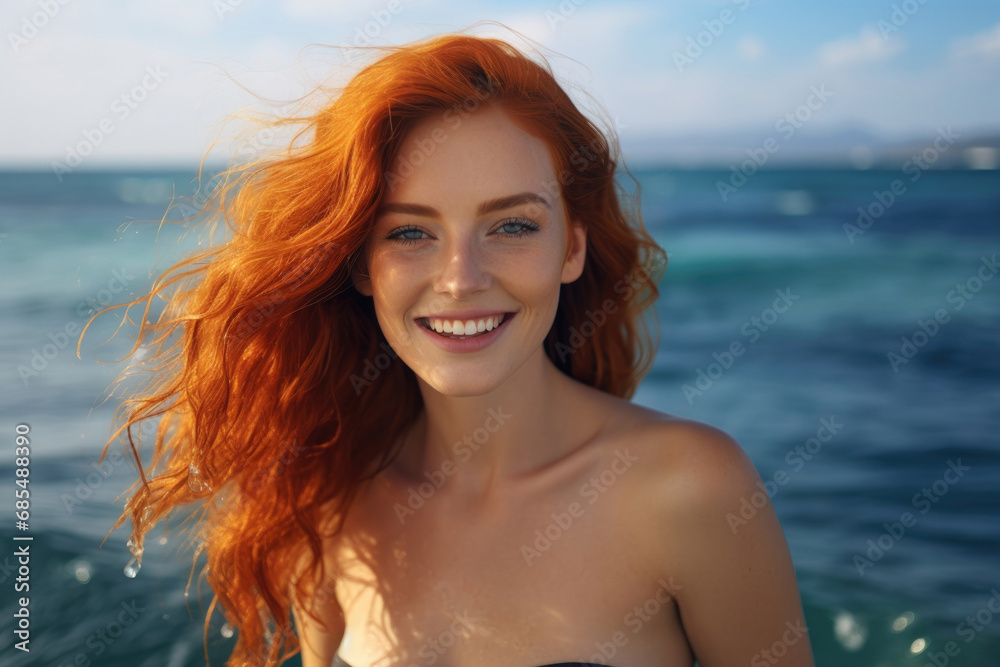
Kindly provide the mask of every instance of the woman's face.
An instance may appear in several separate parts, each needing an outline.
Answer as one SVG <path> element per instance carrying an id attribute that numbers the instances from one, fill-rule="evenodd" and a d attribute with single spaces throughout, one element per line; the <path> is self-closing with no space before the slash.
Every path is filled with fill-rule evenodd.
<path id="1" fill-rule="evenodd" d="M 415 125 L 405 140 L 390 171 L 385 195 L 364 250 L 370 279 L 354 274 L 358 291 L 372 298 L 381 330 L 396 353 L 422 380 L 444 395 L 479 396 L 499 386 L 540 349 L 556 314 L 561 284 L 579 278 L 585 258 L 585 229 L 573 224 L 572 243 L 567 244 L 567 221 L 555 170 L 544 142 L 520 129 L 497 107 L 486 107 L 466 116 L 436 114 Z M 468 335 L 495 324 L 503 313 L 499 326 L 478 335 Z M 442 325 L 444 335 L 428 330 L 428 326 Z"/>

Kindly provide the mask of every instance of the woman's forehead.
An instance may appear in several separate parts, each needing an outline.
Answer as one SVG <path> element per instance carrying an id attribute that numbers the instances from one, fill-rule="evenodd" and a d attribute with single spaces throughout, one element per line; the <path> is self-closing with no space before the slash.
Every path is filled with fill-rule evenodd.
<path id="1" fill-rule="evenodd" d="M 502 181 L 508 193 L 537 189 L 539 182 L 555 175 L 549 148 L 544 141 L 522 129 L 499 108 L 493 107 L 476 111 L 466 117 L 435 115 L 424 119 L 412 128 L 401 143 L 390 171 L 395 178 L 393 192 L 408 183 L 426 186 L 441 181 L 469 183 L 481 180 L 493 182 Z"/>

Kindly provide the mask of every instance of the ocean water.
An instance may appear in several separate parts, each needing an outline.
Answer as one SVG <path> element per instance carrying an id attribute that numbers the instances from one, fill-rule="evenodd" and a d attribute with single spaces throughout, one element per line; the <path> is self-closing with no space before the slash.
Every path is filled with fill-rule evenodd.
<path id="1" fill-rule="evenodd" d="M 996 260 L 1000 244 L 1000 171 L 928 171 L 916 181 L 898 171 L 760 171 L 734 191 L 719 192 L 729 172 L 639 169 L 645 223 L 670 256 L 657 309 L 662 333 L 656 363 L 634 400 L 655 409 L 717 425 L 742 443 L 766 483 L 792 552 L 817 666 L 1000 665 L 1000 382 L 1000 282 Z M 94 309 L 145 294 L 157 274 L 200 241 L 181 226 L 140 222 L 161 220 L 168 195 L 195 196 L 195 173 L 170 171 L 80 172 L 58 181 L 49 173 L 0 173 L 0 373 L 0 420 L 9 454 L 0 459 L 0 489 L 13 505 L 15 426 L 31 425 L 30 530 L 18 531 L 10 515 L 1 529 L 0 581 L 5 631 L 0 639 L 2 665 L 203 666 L 202 632 L 211 592 L 204 580 L 183 594 L 191 569 L 191 551 L 157 527 L 149 537 L 137 577 L 125 577 L 127 524 L 106 537 L 137 474 L 130 460 L 108 458 L 102 471 L 95 467 L 116 401 L 104 395 L 133 342 L 123 333 L 102 345 L 122 320 L 124 308 L 107 313 L 90 325 L 78 359 L 75 342 Z M 17 547 L 30 544 L 30 654 L 17 651 L 12 630 L 18 576 Z M 223 664 L 235 641 L 217 608 L 208 628 L 211 664 Z M 740 623 L 721 609 L 719 623 Z"/>

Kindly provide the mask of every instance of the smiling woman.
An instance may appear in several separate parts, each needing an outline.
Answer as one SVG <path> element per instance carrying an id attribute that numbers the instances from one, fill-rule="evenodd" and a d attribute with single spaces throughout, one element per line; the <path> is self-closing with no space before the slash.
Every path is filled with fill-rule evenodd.
<path id="1" fill-rule="evenodd" d="M 134 549 L 141 555 L 143 535 L 178 505 L 205 502 L 196 537 L 208 555 L 208 580 L 229 621 L 239 635 L 228 665 L 279 664 L 300 650 L 304 667 L 399 665 L 508 666 L 609 663 L 618 667 L 766 664 L 812 665 L 809 643 L 789 628 L 804 628 L 795 577 L 782 532 L 769 503 L 735 532 L 725 518 L 761 481 L 739 444 L 714 427 L 633 405 L 629 400 L 650 367 L 656 341 L 645 324 L 667 261 L 634 208 L 623 206 L 616 144 L 577 108 L 547 68 L 502 40 L 453 34 L 395 47 L 359 72 L 332 103 L 308 119 L 312 140 L 248 168 L 233 201 L 219 200 L 235 231 L 233 240 L 178 264 L 202 263 L 152 290 L 186 279 L 153 329 L 183 327 L 184 356 L 142 396 L 132 399 L 126 426 L 162 413 L 153 463 L 117 525 L 131 517 Z"/>

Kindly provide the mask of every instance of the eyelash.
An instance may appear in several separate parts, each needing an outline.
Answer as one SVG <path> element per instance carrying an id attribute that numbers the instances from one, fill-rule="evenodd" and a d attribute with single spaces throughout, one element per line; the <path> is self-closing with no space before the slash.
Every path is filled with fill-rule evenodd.
<path id="1" fill-rule="evenodd" d="M 521 238 L 531 233 L 538 231 L 539 225 L 529 220 L 522 218 L 510 218 L 502 223 L 499 228 L 500 229 L 509 225 L 519 225 L 523 228 L 518 232 L 501 234 L 501 236 L 508 236 L 516 238 Z M 389 240 L 393 240 L 405 246 L 425 239 L 415 239 L 399 238 L 402 234 L 412 231 L 422 231 L 419 227 L 412 225 L 407 225 L 393 230 L 385 237 Z"/>

